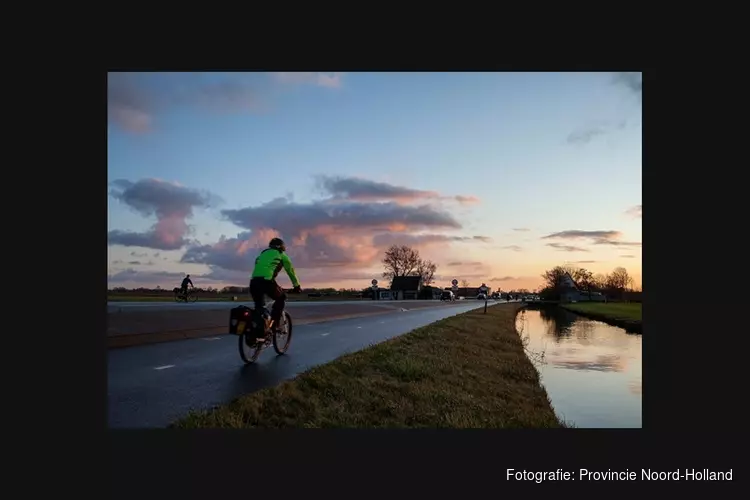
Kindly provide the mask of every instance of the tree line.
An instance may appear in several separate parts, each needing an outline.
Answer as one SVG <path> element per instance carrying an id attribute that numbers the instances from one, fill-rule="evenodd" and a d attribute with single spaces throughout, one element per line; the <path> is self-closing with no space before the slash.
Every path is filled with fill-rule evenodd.
<path id="1" fill-rule="evenodd" d="M 632 278 L 624 267 L 618 267 L 608 274 L 593 273 L 587 269 L 570 266 L 557 266 L 541 275 L 544 281 L 540 294 L 544 298 L 555 300 L 564 287 L 564 283 L 567 274 L 573 279 L 581 292 L 589 294 L 600 293 L 612 299 L 622 299 L 626 292 L 639 292 L 633 287 L 634 282 Z"/>

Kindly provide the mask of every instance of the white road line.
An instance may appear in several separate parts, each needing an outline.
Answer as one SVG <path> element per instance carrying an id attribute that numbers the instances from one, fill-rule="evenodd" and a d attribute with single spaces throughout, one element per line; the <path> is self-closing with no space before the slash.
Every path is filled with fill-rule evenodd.
<path id="1" fill-rule="evenodd" d="M 171 368 L 175 366 L 176 365 L 165 365 L 163 366 L 155 367 L 154 370 L 161 370 Z"/>
<path id="2" fill-rule="evenodd" d="M 326 332 L 326 333 L 321 334 L 322 337 L 327 336 L 331 333 L 330 332 Z"/>
<path id="3" fill-rule="evenodd" d="M 214 337 L 212 338 L 203 338 L 202 340 L 208 341 L 219 340 L 222 338 L 220 337 Z"/>
<path id="4" fill-rule="evenodd" d="M 363 328 L 360 326 L 355 327 L 358 329 L 359 329 Z"/>

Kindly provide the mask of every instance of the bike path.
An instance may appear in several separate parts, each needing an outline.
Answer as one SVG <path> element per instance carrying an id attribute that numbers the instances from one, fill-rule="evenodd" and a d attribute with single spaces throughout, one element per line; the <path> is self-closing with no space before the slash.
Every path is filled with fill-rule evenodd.
<path id="1" fill-rule="evenodd" d="M 296 326 L 289 350 L 285 356 L 276 356 L 272 347 L 263 351 L 255 364 L 245 365 L 239 357 L 237 336 L 228 335 L 141 346 L 108 351 L 108 411 L 110 428 L 145 428 L 164 427 L 193 409 L 205 409 L 228 402 L 241 395 L 274 385 L 291 378 L 312 367 L 332 360 L 342 355 L 391 338 L 444 318 L 485 306 L 483 301 L 455 302 L 453 307 L 429 308 L 394 312 L 375 316 Z"/>

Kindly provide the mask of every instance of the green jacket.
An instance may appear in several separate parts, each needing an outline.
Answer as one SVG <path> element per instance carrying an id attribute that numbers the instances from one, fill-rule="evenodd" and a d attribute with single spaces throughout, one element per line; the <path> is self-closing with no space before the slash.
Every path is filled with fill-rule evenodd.
<path id="1" fill-rule="evenodd" d="M 283 252 L 274 248 L 267 248 L 256 258 L 252 278 L 263 278 L 267 280 L 274 280 L 283 267 L 295 287 L 300 286 L 293 266 L 288 256 Z"/>

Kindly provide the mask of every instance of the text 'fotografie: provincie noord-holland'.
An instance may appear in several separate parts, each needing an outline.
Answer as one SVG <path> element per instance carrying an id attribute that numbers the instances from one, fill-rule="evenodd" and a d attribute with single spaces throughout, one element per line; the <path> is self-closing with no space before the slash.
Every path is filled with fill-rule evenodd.
<path id="1" fill-rule="evenodd" d="M 732 481 L 732 469 L 725 471 L 714 471 L 707 469 L 678 469 L 670 471 L 663 471 L 651 469 L 642 469 L 638 472 L 629 470 L 615 471 L 609 469 L 605 471 L 593 471 L 586 469 L 579 469 L 578 472 L 567 471 L 560 469 L 553 471 L 535 471 L 507 469 L 506 474 L 506 480 L 533 481 L 539 483 L 546 481 L 567 481 L 572 480 L 595 481 L 678 481 L 682 480 L 693 481 Z"/>

